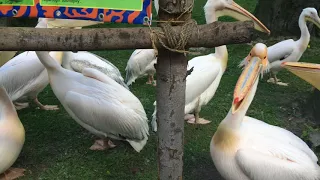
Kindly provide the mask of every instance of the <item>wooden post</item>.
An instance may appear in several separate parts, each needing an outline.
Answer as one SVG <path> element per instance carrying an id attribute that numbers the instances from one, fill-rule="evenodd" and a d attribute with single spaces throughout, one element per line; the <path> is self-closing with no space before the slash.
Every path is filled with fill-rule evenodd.
<path id="1" fill-rule="evenodd" d="M 163 49 L 159 51 L 157 63 L 157 102 L 158 136 L 158 162 L 159 174 L 158 178 L 161 180 L 181 180 L 183 173 L 183 158 L 184 136 L 184 117 L 185 95 L 186 82 L 187 64 L 187 59 L 184 54 L 173 52 Z M 172 18 L 176 18 L 188 8 L 191 7 L 192 0 L 179 1 L 173 0 L 160 0 L 159 3 L 160 7 L 159 14 L 160 21 L 166 21 Z"/>

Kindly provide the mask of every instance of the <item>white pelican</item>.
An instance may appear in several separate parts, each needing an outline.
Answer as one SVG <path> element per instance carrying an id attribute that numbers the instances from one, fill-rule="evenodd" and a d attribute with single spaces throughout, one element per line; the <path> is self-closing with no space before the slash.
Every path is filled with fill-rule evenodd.
<path id="1" fill-rule="evenodd" d="M 134 149 L 138 152 L 142 149 L 148 140 L 149 130 L 146 114 L 142 105 L 138 98 L 134 96 L 131 92 L 119 84 L 103 73 L 93 68 L 86 68 L 80 73 L 68 70 L 63 68 L 50 56 L 48 52 L 43 51 L 39 52 L 37 51 L 37 55 L 42 63 L 47 69 L 52 90 L 63 106 L 72 118 L 83 127 L 95 135 L 103 139 L 95 142 L 95 144 L 89 149 L 96 150 L 101 150 L 115 146 L 108 138 L 128 141 Z"/>
<path id="2" fill-rule="evenodd" d="M 193 67 L 193 72 L 187 76 L 186 81 L 186 90 L 185 113 L 186 114 L 185 119 L 188 120 L 188 123 L 205 124 L 210 123 L 210 121 L 198 117 L 202 106 L 206 105 L 212 98 L 219 85 L 222 76 L 227 66 L 228 54 L 227 48 L 224 44 L 224 46 L 216 47 L 214 53 L 208 55 L 196 57 L 189 61 L 188 62 L 188 66 L 189 70 Z M 254 28 L 263 32 L 270 33 L 270 31 L 255 17 L 249 12 L 231 0 L 208 0 L 204 8 L 205 12 L 206 22 L 211 23 L 217 21 L 217 18 L 221 16 L 228 15 L 234 18 L 242 21 L 249 20 L 253 20 L 255 25 Z M 156 106 L 153 114 L 152 125 L 154 131 L 157 131 L 156 114 Z M 194 116 L 189 114 L 187 113 L 194 113 Z"/>
<path id="3" fill-rule="evenodd" d="M 126 69 L 126 79 L 125 81 L 128 86 L 132 84 L 138 78 L 146 74 L 148 75 L 148 80 L 145 84 L 151 84 L 156 87 L 156 82 L 154 79 L 154 75 L 156 72 L 154 65 L 157 61 L 157 58 L 155 54 L 155 50 L 153 49 L 136 49 L 132 54 L 129 59 L 125 71 Z"/>
<path id="4" fill-rule="evenodd" d="M 317 12 L 316 8 L 305 8 L 300 15 L 299 20 L 299 25 L 301 32 L 301 36 L 299 40 L 295 41 L 292 39 L 282 41 L 272 46 L 268 47 L 268 52 L 269 56 L 268 58 L 270 63 L 269 66 L 270 72 L 274 76 L 267 81 L 273 83 L 280 85 L 287 86 L 287 83 L 280 82 L 280 78 L 279 80 L 275 75 L 282 69 L 281 64 L 283 62 L 298 62 L 301 57 L 308 46 L 310 39 L 310 34 L 306 25 L 306 21 L 310 21 L 320 28 L 320 19 Z M 248 63 L 246 59 L 250 59 L 250 53 L 248 57 L 243 60 L 238 66 L 242 66 Z"/>
<path id="5" fill-rule="evenodd" d="M 228 180 L 316 180 L 320 179 L 320 168 L 317 164 L 318 159 L 311 149 L 299 138 L 289 131 L 276 126 L 270 125 L 262 121 L 246 116 L 245 115 L 254 97 L 257 87 L 259 79 L 259 74 L 262 73 L 262 61 L 267 61 L 267 59 L 263 59 L 267 54 L 267 47 L 260 43 L 253 47 L 259 56 L 250 57 L 250 61 L 243 71 L 239 78 L 235 88 L 232 106 L 229 112 L 225 118 L 220 124 L 211 141 L 210 146 L 210 150 L 211 156 L 216 168 L 223 177 Z"/>
<path id="6" fill-rule="evenodd" d="M 4 88 L 0 86 L 0 133 L 0 179 L 11 180 L 24 175 L 24 169 L 10 168 L 18 158 L 23 147 L 25 140 L 25 132 L 24 128 L 10 99 Z"/>
<path id="7" fill-rule="evenodd" d="M 156 72 L 156 70 L 154 66 L 156 64 L 157 60 L 156 54 L 154 49 L 136 49 L 131 55 L 127 63 L 127 65 L 125 69 L 126 71 L 126 79 L 125 81 L 128 86 L 132 84 L 136 79 L 145 75 L 148 75 L 148 80 L 145 84 L 151 84 L 156 87 L 156 82 L 154 79 L 154 75 Z M 159 10 L 159 5 L 158 0 L 154 0 L 154 4 L 156 11 L 157 15 Z"/>
<path id="8" fill-rule="evenodd" d="M 320 90 L 320 64 L 309 63 L 301 62 L 284 62 L 283 61 L 282 66 L 291 72 L 309 83 L 319 90 Z"/>
<path id="9" fill-rule="evenodd" d="M 63 52 L 62 61 L 62 67 L 77 72 L 81 73 L 84 68 L 93 68 L 98 70 L 102 72 L 107 75 L 126 88 L 129 89 L 127 85 L 125 84 L 120 72 L 119 69 L 107 60 L 99 56 L 89 52 L 85 51 L 81 51 L 75 52 L 67 51 Z M 42 18 L 41 20 L 47 21 L 47 28 L 66 28 L 81 29 L 85 26 L 89 26 L 104 23 L 97 21 L 77 20 L 71 19 L 58 19 Z"/>
<path id="10" fill-rule="evenodd" d="M 44 105 L 39 102 L 37 97 L 40 92 L 49 84 L 48 76 L 45 67 L 41 63 L 38 58 L 35 52 L 25 52 L 16 56 L 1 67 L 0 68 L 0 83 L 6 90 L 10 98 L 14 102 L 16 109 L 20 109 L 28 107 L 29 103 L 23 103 L 30 99 L 34 101 L 41 109 L 48 110 L 56 110 L 59 108 L 55 105 Z M 61 63 L 61 53 L 57 52 L 51 52 L 51 55 Z M 43 21 L 39 21 L 36 28 L 46 28 L 46 23 Z"/>

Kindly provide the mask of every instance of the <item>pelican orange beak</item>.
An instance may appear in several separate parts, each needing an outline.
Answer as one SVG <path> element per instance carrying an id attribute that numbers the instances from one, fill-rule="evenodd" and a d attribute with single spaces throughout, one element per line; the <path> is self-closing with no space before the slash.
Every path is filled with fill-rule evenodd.
<path id="1" fill-rule="evenodd" d="M 218 17 L 221 16 L 230 16 L 240 21 L 244 21 L 251 20 L 254 22 L 254 28 L 259 31 L 267 33 L 269 36 L 270 34 L 270 30 L 253 15 L 245 9 L 236 3 L 234 2 L 230 5 L 231 4 L 227 4 L 225 8 L 222 10 L 217 12 Z"/>
<path id="2" fill-rule="evenodd" d="M 246 98 L 255 82 L 258 81 L 260 73 L 262 73 L 262 61 L 260 58 L 255 56 L 256 57 L 252 57 L 252 58 L 245 67 L 237 82 L 234 92 L 233 98 L 232 109 L 232 114 L 236 113 L 244 103 L 246 100 Z"/>
<path id="3" fill-rule="evenodd" d="M 299 62 L 284 62 L 280 65 L 285 68 L 302 79 L 306 81 L 315 87 L 320 90 L 320 64 L 309 63 Z"/>

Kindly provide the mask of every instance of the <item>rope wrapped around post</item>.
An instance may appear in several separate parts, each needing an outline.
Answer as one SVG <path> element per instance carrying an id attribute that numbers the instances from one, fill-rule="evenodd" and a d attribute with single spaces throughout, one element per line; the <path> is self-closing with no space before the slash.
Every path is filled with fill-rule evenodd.
<path id="1" fill-rule="evenodd" d="M 150 33 L 153 48 L 155 51 L 156 56 L 158 55 L 158 51 L 156 46 L 157 42 L 163 46 L 165 48 L 170 51 L 180 53 L 184 53 L 186 56 L 186 53 L 193 54 L 197 54 L 199 53 L 195 52 L 186 51 L 185 48 L 189 39 L 194 31 L 198 32 L 197 22 L 193 19 L 191 17 L 191 13 L 193 8 L 194 2 L 193 2 L 191 6 L 184 11 L 179 17 L 173 20 L 168 21 L 160 23 L 160 27 L 162 28 L 163 32 L 158 31 L 154 30 L 149 26 L 151 32 Z M 179 25 L 183 26 L 181 32 L 178 32 L 174 31 L 173 27 L 173 22 L 175 25 Z M 185 20 L 180 20 L 183 16 Z M 167 41 L 168 45 L 163 41 Z M 165 11 L 167 10 L 161 9 Z"/>

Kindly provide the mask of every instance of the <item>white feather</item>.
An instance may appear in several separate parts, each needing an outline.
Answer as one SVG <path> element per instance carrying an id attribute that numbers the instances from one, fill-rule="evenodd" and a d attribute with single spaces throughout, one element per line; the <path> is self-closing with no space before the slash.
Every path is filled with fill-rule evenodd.
<path id="1" fill-rule="evenodd" d="M 10 98 L 14 102 L 19 102 L 37 98 L 37 96 L 49 83 L 47 72 L 45 68 L 41 63 L 38 58 L 35 52 L 23 52 L 12 59 L 5 64 L 0 68 L 0 83 L 6 90 Z"/>
<path id="2" fill-rule="evenodd" d="M 119 69 L 110 62 L 107 60 L 95 54 L 85 51 L 80 51 L 76 53 L 70 52 L 64 52 L 64 54 L 62 62 L 62 67 L 66 68 L 66 69 L 81 73 L 84 68 L 93 68 L 102 72 L 126 88 L 129 89 L 127 85 L 125 84 L 120 72 Z"/>

